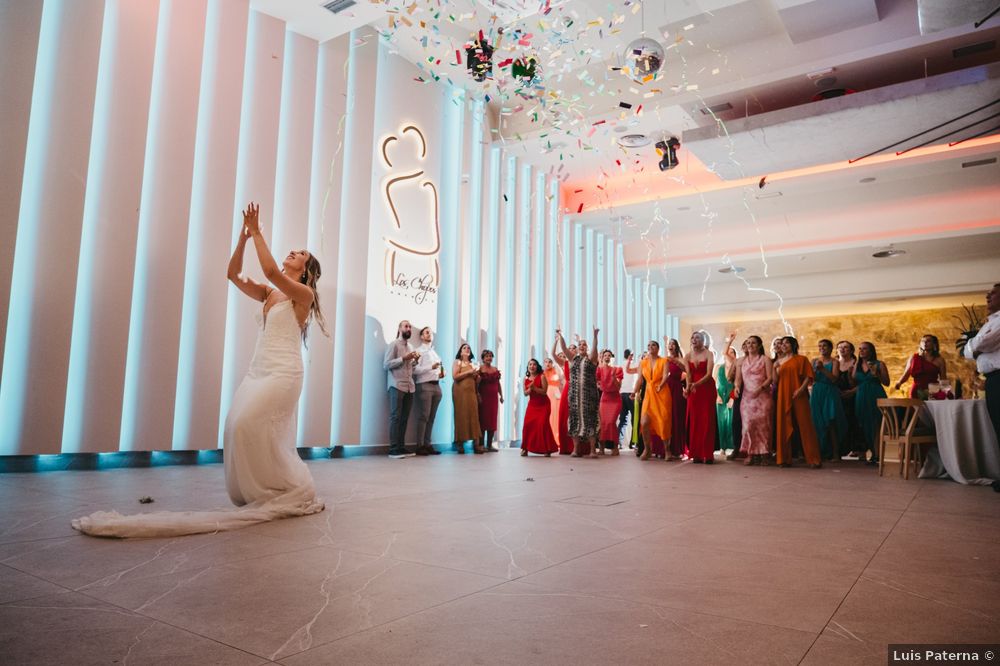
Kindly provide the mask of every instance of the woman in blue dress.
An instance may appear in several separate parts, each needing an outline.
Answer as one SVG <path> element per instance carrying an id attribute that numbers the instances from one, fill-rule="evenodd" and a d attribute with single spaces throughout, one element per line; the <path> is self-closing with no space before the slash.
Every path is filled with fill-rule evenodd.
<path id="1" fill-rule="evenodd" d="M 878 460 L 878 438 L 881 426 L 881 415 L 876 402 L 887 397 L 884 387 L 891 383 L 886 365 L 878 359 L 874 344 L 866 341 L 860 344 L 858 350 L 859 359 L 856 366 L 853 382 L 857 390 L 855 397 L 855 411 L 865 442 L 865 447 L 873 452 L 867 464 L 876 464 Z"/>
<path id="2" fill-rule="evenodd" d="M 832 357 L 834 343 L 827 339 L 821 339 L 818 344 L 819 356 L 812 361 L 815 378 L 810 397 L 810 405 L 813 421 L 819 441 L 821 455 L 824 460 L 831 460 L 835 459 L 834 449 L 844 445 L 847 426 L 838 385 L 840 370 L 840 363 Z"/>

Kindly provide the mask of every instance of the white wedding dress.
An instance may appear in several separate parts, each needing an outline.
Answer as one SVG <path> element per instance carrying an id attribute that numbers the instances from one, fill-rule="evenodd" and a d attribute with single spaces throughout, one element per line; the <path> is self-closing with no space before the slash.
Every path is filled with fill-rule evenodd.
<path id="1" fill-rule="evenodd" d="M 300 328 L 290 299 L 273 305 L 264 320 L 258 312 L 259 333 L 249 372 L 235 393 L 224 429 L 224 463 L 227 492 L 237 509 L 210 511 L 170 512 L 124 515 L 114 512 L 98 512 L 71 521 L 74 528 L 89 535 L 112 537 L 164 537 L 230 530 L 280 518 L 312 514 L 324 510 L 324 503 L 316 498 L 312 475 L 298 455 L 295 446 L 298 401 L 303 381 Z"/>

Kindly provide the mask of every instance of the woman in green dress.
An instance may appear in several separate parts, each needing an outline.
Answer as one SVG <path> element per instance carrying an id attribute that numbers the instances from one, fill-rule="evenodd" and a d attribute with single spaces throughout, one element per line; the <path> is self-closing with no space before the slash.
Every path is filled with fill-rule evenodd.
<path id="1" fill-rule="evenodd" d="M 733 423 L 732 393 L 735 385 L 731 379 L 736 359 L 736 352 L 732 345 L 735 336 L 734 334 L 727 337 L 724 342 L 723 355 L 723 362 L 719 364 L 716 370 L 716 386 L 718 396 L 716 402 L 717 428 L 717 435 L 716 450 L 724 451 L 732 447 L 733 435 L 732 427 Z"/>
<path id="2" fill-rule="evenodd" d="M 865 447 L 873 452 L 867 464 L 878 464 L 878 447 L 877 440 L 881 426 L 881 415 L 876 402 L 886 397 L 885 387 L 891 383 L 886 365 L 878 360 L 875 346 L 867 341 L 860 344 L 858 350 L 859 361 L 857 362 L 853 382 L 857 390 L 855 397 L 855 409 L 858 421 L 865 440 Z"/>
<path id="3" fill-rule="evenodd" d="M 832 460 L 840 454 L 839 448 L 845 441 L 847 423 L 838 386 L 840 371 L 840 364 L 833 356 L 833 342 L 827 339 L 821 339 L 818 344 L 819 356 L 812 361 L 815 378 L 810 397 L 810 406 L 813 422 L 818 436 L 821 455 L 824 460 Z"/>

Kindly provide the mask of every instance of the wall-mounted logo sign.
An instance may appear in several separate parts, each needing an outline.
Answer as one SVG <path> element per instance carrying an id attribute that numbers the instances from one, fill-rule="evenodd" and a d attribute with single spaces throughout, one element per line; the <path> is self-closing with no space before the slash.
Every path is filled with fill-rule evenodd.
<path id="1" fill-rule="evenodd" d="M 441 245 L 437 186 L 426 175 L 422 165 L 427 156 L 427 143 L 423 134 L 415 125 L 410 124 L 400 128 L 398 133 L 387 136 L 381 141 L 381 156 L 388 173 L 381 186 L 381 192 L 392 219 L 389 233 L 383 237 L 386 245 L 384 264 L 385 281 L 391 292 L 411 296 L 418 305 L 433 300 L 441 279 L 438 255 Z"/>

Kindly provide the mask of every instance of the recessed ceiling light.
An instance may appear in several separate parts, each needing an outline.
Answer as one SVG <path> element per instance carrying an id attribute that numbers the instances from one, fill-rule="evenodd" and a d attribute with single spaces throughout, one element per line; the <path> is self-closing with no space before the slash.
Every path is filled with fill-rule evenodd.
<path id="1" fill-rule="evenodd" d="M 757 194 L 755 196 L 756 199 L 765 199 L 781 197 L 783 193 L 780 191 L 774 191 L 770 192 Z"/>
<path id="2" fill-rule="evenodd" d="M 735 274 L 745 272 L 747 268 L 739 266 L 731 265 L 718 269 L 718 272 L 726 274 L 733 273 Z"/>
<path id="3" fill-rule="evenodd" d="M 869 183 L 877 181 L 875 177 L 866 177 L 859 180 L 860 183 Z"/>
<path id="4" fill-rule="evenodd" d="M 681 206 L 676 209 L 679 211 L 688 211 L 691 209 L 690 206 Z"/>
<path id="5" fill-rule="evenodd" d="M 617 125 L 614 129 L 613 131 L 617 133 L 621 133 L 626 132 L 628 128 L 624 125 Z"/>
<path id="6" fill-rule="evenodd" d="M 906 250 L 895 248 L 892 246 L 885 248 L 879 248 L 871 256 L 875 258 L 891 258 L 901 256 L 906 254 Z"/>
<path id="7" fill-rule="evenodd" d="M 645 146 L 649 144 L 651 140 L 647 135 L 634 133 L 621 136 L 618 140 L 618 144 L 623 147 L 630 148 L 637 148 Z"/>

